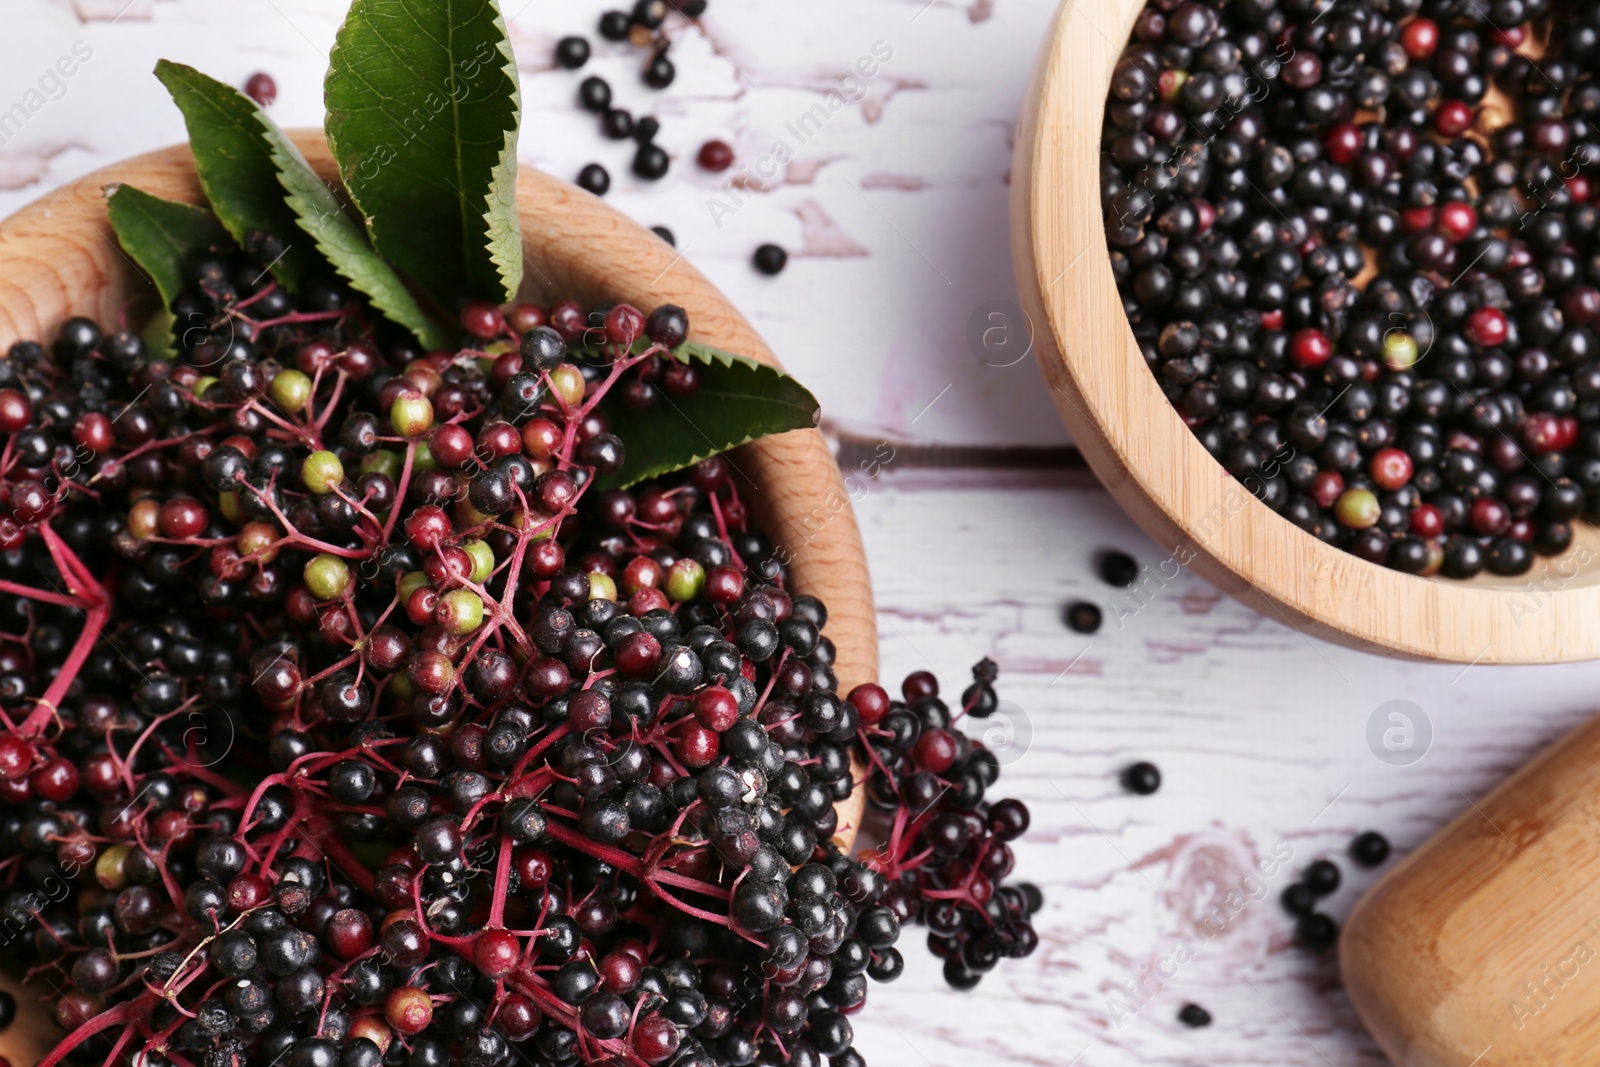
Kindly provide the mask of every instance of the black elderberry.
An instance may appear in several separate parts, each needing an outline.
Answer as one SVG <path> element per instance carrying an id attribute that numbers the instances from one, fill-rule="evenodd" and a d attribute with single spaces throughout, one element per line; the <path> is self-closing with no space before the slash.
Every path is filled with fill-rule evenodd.
<path id="1" fill-rule="evenodd" d="M 1161 773 L 1155 765 L 1148 762 L 1139 762 L 1129 766 L 1122 772 L 1121 779 L 1123 787 L 1130 792 L 1142 795 L 1154 794 L 1161 786 Z"/>
<path id="2" fill-rule="evenodd" d="M 1303 875 L 1303 883 L 1317 896 L 1326 896 L 1337 890 L 1341 881 L 1340 871 L 1335 863 L 1325 859 L 1315 861 L 1307 867 Z"/>
<path id="3" fill-rule="evenodd" d="M 603 113 L 610 107 L 612 96 L 609 84 L 602 78 L 595 76 L 590 76 L 581 81 L 579 89 L 579 100 L 584 109 L 598 114 Z"/>
<path id="4" fill-rule="evenodd" d="M 1303 916 L 1309 914 L 1315 906 L 1317 895 L 1310 887 L 1302 882 L 1297 882 L 1286 888 L 1280 898 L 1282 906 L 1290 915 Z"/>
<path id="5" fill-rule="evenodd" d="M 760 273 L 768 275 L 775 275 L 783 271 L 789 259 L 787 253 L 780 245 L 765 243 L 756 248 L 752 261 L 755 267 Z"/>
<path id="6" fill-rule="evenodd" d="M 676 71 L 674 65 L 668 57 L 665 51 L 661 51 L 652 57 L 644 69 L 642 76 L 647 85 L 655 89 L 664 89 L 671 85 L 675 77 Z"/>
<path id="7" fill-rule="evenodd" d="M 1383 835 L 1375 831 L 1365 831 L 1352 840 L 1350 847 L 1350 854 L 1357 864 L 1364 867 L 1373 867 L 1380 866 L 1388 859 L 1390 852 L 1390 844 Z"/>
<path id="8" fill-rule="evenodd" d="M 1079 601 L 1069 605 L 1064 615 L 1069 628 L 1079 633 L 1090 634 L 1097 632 L 1102 624 L 1102 613 L 1100 608 L 1091 603 Z"/>
<path id="9" fill-rule="evenodd" d="M 578 36 L 566 36 L 558 42 L 555 54 L 559 65 L 567 69 L 578 69 L 586 64 L 590 56 L 590 47 L 587 40 Z"/>
<path id="10" fill-rule="evenodd" d="M 1110 585 L 1118 587 L 1129 587 L 1138 579 L 1139 567 L 1133 558 L 1125 553 L 1117 551 L 1108 551 L 1101 556 L 1098 565 L 1098 571 L 1101 578 Z"/>
<path id="11" fill-rule="evenodd" d="M 610 188 L 610 176 L 604 167 L 597 163 L 591 163 L 584 166 L 580 171 L 576 180 L 579 187 L 597 196 L 604 196 Z"/>
<path id="12" fill-rule="evenodd" d="M 634 155 L 631 168 L 634 174 L 641 178 L 651 181 L 658 180 L 666 175 L 670 167 L 670 158 L 664 149 L 652 142 L 647 142 L 640 145 Z"/>
<path id="13" fill-rule="evenodd" d="M 1310 951 L 1319 952 L 1329 949 L 1336 943 L 1339 933 L 1337 922 L 1322 913 L 1311 912 L 1301 917 L 1296 926 L 1296 937 L 1298 944 Z"/>

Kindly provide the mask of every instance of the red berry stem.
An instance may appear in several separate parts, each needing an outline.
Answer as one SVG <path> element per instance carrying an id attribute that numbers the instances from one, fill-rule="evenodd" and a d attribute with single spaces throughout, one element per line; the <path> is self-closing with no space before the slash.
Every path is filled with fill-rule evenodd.
<path id="1" fill-rule="evenodd" d="M 52 1051 L 39 1061 L 36 1067 L 54 1067 L 62 1062 L 71 1051 L 94 1035 L 110 1027 L 127 1021 L 133 1001 L 120 1003 L 99 1013 L 79 1026 L 58 1043 Z"/>

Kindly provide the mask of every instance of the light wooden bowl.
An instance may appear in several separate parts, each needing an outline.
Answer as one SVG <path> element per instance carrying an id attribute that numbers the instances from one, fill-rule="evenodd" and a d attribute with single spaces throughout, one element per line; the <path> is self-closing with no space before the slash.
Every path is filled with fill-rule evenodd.
<path id="1" fill-rule="evenodd" d="M 1147 562 L 1145 598 L 1186 567 L 1265 614 L 1311 634 L 1364 650 L 1409 657 L 1491 663 L 1554 662 L 1600 658 L 1600 528 L 1579 522 L 1571 550 L 1557 559 L 1540 558 L 1529 573 L 1512 579 L 1486 575 L 1467 581 L 1412 576 L 1366 562 L 1321 542 L 1261 504 L 1203 448 L 1162 393 L 1142 358 L 1121 308 L 1104 233 L 1098 167 L 1104 104 L 1111 73 L 1144 0 L 1074 0 L 1063 5 L 1043 46 L 1021 116 L 1012 169 L 1012 233 L 1016 275 L 1023 308 L 1032 322 L 1035 350 L 1063 419 L 1085 459 L 1122 506 L 1171 559 Z"/>
<path id="2" fill-rule="evenodd" d="M 1370 1031 L 1397 1067 L 1547 1067 L 1594 1062 L 1600 1041 L 1600 825 L 1600 719 L 1596 717 L 1561 740 L 1461 815 L 1375 885 L 1352 912 L 1341 939 L 1341 967 L 1346 991 Z"/>
<path id="3" fill-rule="evenodd" d="M 121 251 L 108 222 L 102 188 L 121 181 L 166 198 L 204 203 L 187 146 L 180 145 L 130 159 L 95 172 L 34 202 L 0 223 L 0 351 L 17 339 L 49 339 L 63 319 L 77 314 L 112 323 L 130 309 L 147 312 L 157 306 L 154 290 Z M 575 186 L 524 165 L 519 173 L 517 199 L 524 240 L 526 298 L 628 301 L 646 310 L 670 302 L 688 310 L 693 338 L 776 366 L 779 362 L 745 318 L 703 275 L 654 234 Z M 869 575 L 857 524 L 839 469 L 820 430 L 806 429 L 765 438 L 741 447 L 733 454 L 741 489 L 751 500 L 763 530 L 790 554 L 791 588 L 820 597 L 830 610 L 826 633 L 836 644 L 840 691 L 877 678 L 877 631 Z M 0 974 L 0 985 L 18 995 L 19 1019 L 0 1039 L 0 1054 L 17 1067 L 36 1062 L 62 1035 L 35 1001 L 48 987 L 28 989 Z M 320 131 L 294 131 L 291 136 L 324 179 L 336 180 L 336 170 Z M 838 807 L 841 843 L 848 848 L 863 815 L 864 788 Z"/>

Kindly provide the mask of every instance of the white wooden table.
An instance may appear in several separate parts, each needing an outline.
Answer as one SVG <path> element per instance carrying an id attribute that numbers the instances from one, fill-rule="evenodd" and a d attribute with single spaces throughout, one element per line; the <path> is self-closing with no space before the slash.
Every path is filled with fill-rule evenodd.
<path id="1" fill-rule="evenodd" d="M 934 962 L 908 936 L 908 975 L 877 990 L 857 1022 L 858 1046 L 876 1067 L 1003 1065 L 1338 1065 L 1384 1062 L 1341 995 L 1335 963 L 1296 951 L 1275 896 L 1311 858 L 1341 853 L 1354 832 L 1375 827 L 1406 851 L 1594 707 L 1600 666 L 1505 668 L 1414 665 L 1346 652 L 1254 614 L 1184 572 L 1141 602 L 1094 578 L 1095 551 L 1119 546 L 1154 567 L 1162 558 L 1077 464 L 1031 359 L 1010 363 L 968 343 L 969 324 L 1013 296 L 1007 226 L 1007 182 L 1014 118 L 1051 0 L 817 0 L 802 4 L 712 2 L 703 30 L 676 32 L 677 83 L 657 94 L 637 81 L 638 54 L 594 38 L 598 1 L 505 0 L 524 77 L 523 159 L 569 177 L 593 159 L 613 172 L 613 201 L 644 223 L 671 226 L 686 254 L 745 308 L 785 361 L 818 393 L 847 464 L 894 450 L 885 472 L 861 482 L 856 504 L 873 564 L 886 678 L 929 667 L 959 690 L 969 664 L 986 653 L 999 662 L 1010 727 L 991 719 L 991 741 L 1006 754 L 1005 787 L 1033 807 L 1033 830 L 1018 850 L 1020 871 L 1046 890 L 1038 954 L 1003 966 L 969 995 L 944 991 Z M 238 83 L 260 68 L 277 77 L 282 125 L 319 124 L 321 79 L 343 0 L 29 0 L 10 9 L 0 47 L 0 214 L 105 162 L 181 139 L 181 121 L 148 71 L 164 55 Z M 609 78 L 623 107 L 660 116 L 674 170 L 654 186 L 627 175 L 627 146 L 605 141 L 572 100 L 580 75 L 550 68 L 554 40 L 577 31 L 596 39 L 591 71 Z M 1393 700 L 1432 730 L 1426 754 L 1379 760 L 1367 741 L 1369 718 Z M 730 140 L 753 177 L 737 198 L 693 163 L 694 150 L 712 135 Z M 806 122 L 844 78 L 875 46 L 890 53 L 858 101 Z M 1123 794 L 1116 772 L 1135 758 L 1156 761 L 1166 781 L 1152 798 Z M 1104 606 L 1107 625 L 1090 639 L 1064 628 L 1061 607 L 1080 597 Z M 747 266 L 752 248 L 770 239 L 792 250 L 788 271 L 769 280 Z M 1327 905 L 1340 918 L 1374 876 L 1344 863 L 1347 883 Z M 76 41 L 93 50 L 69 80 L 39 82 Z M 1192 999 L 1215 1015 L 1211 1028 L 1189 1032 L 1174 1017 Z M 1259 861 L 1288 856 L 1287 868 L 1252 882 Z"/>

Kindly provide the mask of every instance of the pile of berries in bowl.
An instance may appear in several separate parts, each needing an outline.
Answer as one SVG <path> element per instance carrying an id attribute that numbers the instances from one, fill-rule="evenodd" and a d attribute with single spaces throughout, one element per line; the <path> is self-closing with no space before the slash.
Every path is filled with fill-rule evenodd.
<path id="1" fill-rule="evenodd" d="M 138 335 L 71 319 L 48 346 L 17 342 L 0 363 L 5 505 L 0 552 L 0 845 L 7 882 L 0 909 L 30 932 L 19 944 L 67 1036 L 42 1062 L 330 1065 L 552 1062 L 857 1064 L 850 1021 L 872 979 L 898 977 L 901 924 L 928 921 L 952 984 L 970 987 L 1001 958 L 1032 951 L 1036 889 L 1003 885 L 1027 809 L 987 797 L 999 764 L 951 722 L 994 710 L 993 664 L 983 663 L 953 716 L 929 675 L 911 677 L 902 703 L 870 683 L 838 696 L 824 604 L 786 589 L 786 571 L 720 455 L 626 489 L 596 489 L 631 447 L 607 429 L 607 403 L 640 404 L 642 382 L 682 396 L 696 384 L 668 352 L 690 329 L 681 308 L 468 305 L 462 323 L 510 346 L 499 358 L 379 343 L 348 290 L 317 288 L 293 302 L 247 258 L 211 254 L 191 264 L 185 301 L 210 324 L 171 362 L 154 358 Z M 881 847 L 856 858 L 838 814 L 864 791 L 888 827 Z"/>
<path id="2" fill-rule="evenodd" d="M 1589 201 L 1600 144 L 1590 123 L 1600 106 L 1593 62 L 1600 46 L 1600 8 L 1550 0 L 1515 0 L 1492 6 L 1428 0 L 1383 4 L 1299 0 L 1222 5 L 1199 0 L 1155 0 L 1138 14 L 1106 99 L 1101 182 L 1112 267 L 1135 338 L 1162 390 L 1210 453 L 1267 506 L 1325 542 L 1406 573 L 1457 578 L 1524 575 L 1538 555 L 1557 556 L 1574 544 L 1573 524 L 1600 514 L 1600 210 Z"/>

